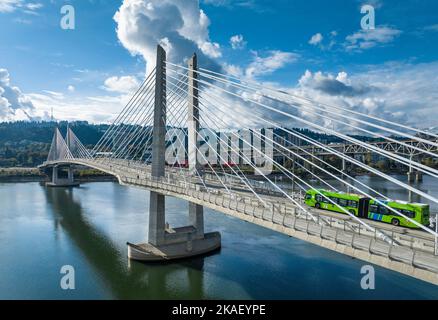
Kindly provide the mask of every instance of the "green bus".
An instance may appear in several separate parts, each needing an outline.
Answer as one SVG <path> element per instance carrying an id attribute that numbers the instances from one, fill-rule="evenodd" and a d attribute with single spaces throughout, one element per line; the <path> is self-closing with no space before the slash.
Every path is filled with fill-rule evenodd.
<path id="1" fill-rule="evenodd" d="M 305 202 L 308 206 L 346 214 L 343 210 L 338 207 L 340 206 L 347 210 L 351 213 L 361 218 L 365 218 L 392 224 L 396 226 L 400 226 L 412 228 L 420 228 L 418 226 L 384 206 L 385 205 L 396 210 L 415 221 L 425 226 L 429 226 L 429 204 L 411 203 L 395 200 L 379 200 L 380 204 L 376 201 L 361 195 L 339 192 L 328 191 L 323 189 L 309 189 L 306 193 Z M 337 206 L 326 199 L 328 198 L 338 205 Z"/>

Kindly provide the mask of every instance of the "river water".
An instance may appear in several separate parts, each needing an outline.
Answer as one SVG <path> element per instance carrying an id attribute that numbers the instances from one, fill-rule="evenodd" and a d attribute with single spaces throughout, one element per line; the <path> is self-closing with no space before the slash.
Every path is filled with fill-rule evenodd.
<path id="1" fill-rule="evenodd" d="M 147 238 L 148 206 L 149 193 L 145 190 L 122 186 L 111 182 L 82 184 L 78 189 L 46 188 L 37 183 L 0 183 L 0 299 L 254 299 L 438 299 L 438 287 L 379 267 L 375 265 L 375 290 L 363 290 L 360 285 L 363 262 L 225 215 L 205 208 L 206 231 L 220 231 L 222 235 L 222 247 L 220 251 L 205 257 L 164 264 L 145 264 L 128 261 L 126 242 L 142 242 Z M 172 198 L 166 198 L 167 221 L 173 226 L 180 226 L 187 223 L 187 202 Z M 65 264 L 74 267 L 75 290 L 63 290 L 60 285 L 62 275 L 60 271 Z"/>

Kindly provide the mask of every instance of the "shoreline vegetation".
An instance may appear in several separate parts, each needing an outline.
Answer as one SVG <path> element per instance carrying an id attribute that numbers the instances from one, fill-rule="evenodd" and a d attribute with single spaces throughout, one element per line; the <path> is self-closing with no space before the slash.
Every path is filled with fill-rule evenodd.
<path id="1" fill-rule="evenodd" d="M 45 182 L 50 181 L 50 176 L 41 171 L 37 168 L 33 167 L 25 168 L 27 167 L 11 167 L 9 168 L 0 168 L 0 182 Z M 112 176 L 93 169 L 86 169 L 84 170 L 75 170 L 74 174 L 75 176 L 75 180 L 82 182 L 87 182 L 114 181 L 117 179 Z"/>

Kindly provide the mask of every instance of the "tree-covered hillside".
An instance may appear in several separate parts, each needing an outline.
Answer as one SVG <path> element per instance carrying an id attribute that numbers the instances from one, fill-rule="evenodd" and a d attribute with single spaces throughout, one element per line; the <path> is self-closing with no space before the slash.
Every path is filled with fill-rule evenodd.
<path id="1" fill-rule="evenodd" d="M 35 122 L 22 121 L 18 122 L 8 122 L 0 123 L 0 167 L 33 167 L 42 163 L 47 157 L 54 131 L 57 126 L 65 137 L 68 124 L 71 127 L 80 140 L 86 145 L 90 146 L 95 145 L 109 126 L 105 124 L 95 125 L 82 121 L 66 123 L 68 122 Z"/>

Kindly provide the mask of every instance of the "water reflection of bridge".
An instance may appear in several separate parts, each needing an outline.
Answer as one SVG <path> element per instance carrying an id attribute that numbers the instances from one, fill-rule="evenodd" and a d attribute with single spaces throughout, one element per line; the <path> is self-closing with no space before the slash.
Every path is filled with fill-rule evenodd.
<path id="1" fill-rule="evenodd" d="M 187 288 L 186 293 L 190 298 L 197 299 L 208 298 L 204 286 L 202 273 L 204 265 L 204 257 L 198 257 L 189 261 L 183 261 L 177 264 L 170 264 L 165 267 L 161 265 L 145 265 L 141 262 L 131 261 L 127 264 L 125 250 L 120 249 L 102 232 L 89 223 L 84 216 L 81 204 L 74 200 L 74 189 L 48 188 L 44 191 L 48 202 L 56 215 L 56 221 L 80 250 L 88 262 L 104 280 L 104 285 L 109 287 L 114 298 L 121 299 L 173 299 L 180 298 L 175 292 L 169 289 L 168 278 L 176 279 L 171 274 L 185 272 L 184 282 L 177 285 L 181 288 Z"/>

